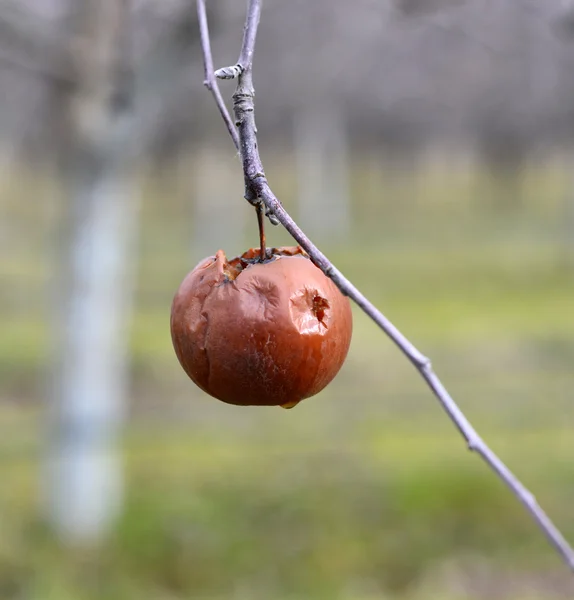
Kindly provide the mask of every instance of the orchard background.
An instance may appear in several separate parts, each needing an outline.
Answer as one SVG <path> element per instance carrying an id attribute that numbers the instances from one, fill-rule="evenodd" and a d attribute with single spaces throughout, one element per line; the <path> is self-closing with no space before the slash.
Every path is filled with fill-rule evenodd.
<path id="1" fill-rule="evenodd" d="M 74 206 L 53 157 L 68 156 L 64 128 L 70 87 L 56 83 L 66 44 L 54 33 L 68 30 L 69 2 L 31 0 L 0 3 L 0 84 L 5 92 L 0 120 L 2 171 L 0 179 L 0 597 L 10 600 L 159 599 L 458 599 L 550 600 L 573 597 L 574 583 L 536 528 L 503 486 L 473 457 L 404 358 L 358 310 L 350 354 L 339 376 L 323 393 L 291 410 L 228 407 L 202 394 L 187 378 L 176 360 L 169 334 L 169 304 L 182 278 L 200 259 L 222 247 L 230 257 L 257 243 L 256 219 L 243 198 L 241 165 L 205 90 L 193 2 L 135 0 L 130 10 L 136 65 L 151 65 L 134 98 L 153 105 L 126 197 L 137 198 L 131 219 L 137 226 L 129 262 L 134 288 L 127 286 L 127 384 L 111 445 L 124 481 L 115 512 L 100 515 L 101 529 L 88 540 L 67 530 L 47 507 L 45 458 L 51 449 L 54 365 L 60 326 L 53 309 L 61 292 L 62 228 Z M 573 540 L 574 362 L 574 116 L 574 44 L 568 43 L 568 16 L 558 2 L 516 0 L 354 3 L 283 3 L 266 0 L 254 66 L 260 146 L 269 181 L 278 197 L 335 264 L 423 350 L 479 431 L 531 490 L 569 538 Z M 215 0 L 208 3 L 217 67 L 234 63 L 240 41 L 244 4 Z M 267 228 L 270 245 L 291 244 L 284 230 Z"/>

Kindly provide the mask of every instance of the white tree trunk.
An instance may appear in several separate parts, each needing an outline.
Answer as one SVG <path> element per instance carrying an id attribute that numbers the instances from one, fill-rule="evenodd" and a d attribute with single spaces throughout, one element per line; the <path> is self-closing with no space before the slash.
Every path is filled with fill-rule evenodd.
<path id="1" fill-rule="evenodd" d="M 83 0 L 73 12 L 82 42 L 74 56 L 77 69 L 78 86 L 66 100 L 64 134 L 69 143 L 63 151 L 62 172 L 67 199 L 63 231 L 60 240 L 60 277 L 56 309 L 56 360 L 44 486 L 46 513 L 57 533 L 68 543 L 95 543 L 103 537 L 115 521 L 122 501 L 122 469 L 117 447 L 118 435 L 123 422 L 128 374 L 128 327 L 133 289 L 131 249 L 136 230 L 138 198 L 128 176 L 131 162 L 129 149 L 133 134 L 133 117 L 122 111 L 114 99 L 124 81 L 118 78 L 121 66 L 127 3 L 123 0 Z"/>
<path id="2" fill-rule="evenodd" d="M 128 328 L 133 294 L 132 249 L 136 229 L 138 199 L 124 174 L 109 168 L 92 181 L 87 181 L 76 191 L 74 213 L 65 246 L 68 263 L 65 267 L 66 279 L 59 317 L 62 334 L 61 357 L 56 384 L 56 398 L 53 406 L 51 435 L 46 472 L 47 509 L 51 521 L 60 535 L 68 542 L 94 542 L 103 536 L 114 522 L 121 506 L 122 494 L 122 469 L 117 448 L 117 440 L 124 417 L 126 390 L 128 382 Z"/>

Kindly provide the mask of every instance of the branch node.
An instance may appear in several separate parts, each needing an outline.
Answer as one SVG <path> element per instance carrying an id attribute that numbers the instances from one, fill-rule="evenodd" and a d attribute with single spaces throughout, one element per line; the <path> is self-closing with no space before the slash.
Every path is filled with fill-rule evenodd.
<path id="1" fill-rule="evenodd" d="M 428 372 L 432 371 L 432 363 L 431 359 L 423 355 L 421 355 L 419 359 L 419 364 L 421 369 Z"/>
<path id="2" fill-rule="evenodd" d="M 478 449 L 478 445 L 477 441 L 473 439 L 469 439 L 467 442 L 467 449 L 471 452 L 476 452 Z"/>
<path id="3" fill-rule="evenodd" d="M 219 79 L 226 80 L 230 80 L 235 79 L 241 75 L 244 71 L 243 66 L 239 64 L 231 66 L 225 67 L 215 70 L 215 77 Z"/>
<path id="4" fill-rule="evenodd" d="M 335 273 L 334 267 L 330 264 L 321 267 L 323 272 L 329 279 L 333 279 L 333 277 Z"/>
<path id="5" fill-rule="evenodd" d="M 259 206 L 262 202 L 261 198 L 258 197 L 248 190 L 247 190 L 244 195 L 244 199 L 248 201 L 252 206 L 256 207 Z"/>
<path id="6" fill-rule="evenodd" d="M 274 213 L 270 208 L 266 207 L 266 209 L 265 213 L 267 217 L 272 225 L 276 226 L 280 224 L 280 222 L 276 215 Z"/>

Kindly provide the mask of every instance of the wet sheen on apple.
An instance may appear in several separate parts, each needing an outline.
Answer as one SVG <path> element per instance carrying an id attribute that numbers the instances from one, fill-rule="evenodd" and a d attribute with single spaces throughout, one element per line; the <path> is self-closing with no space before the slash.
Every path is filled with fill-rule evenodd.
<path id="1" fill-rule="evenodd" d="M 253 248 L 228 262 L 222 250 L 200 262 L 183 280 L 173 300 L 171 312 L 171 332 L 174 348 L 180 364 L 193 382 L 208 394 L 228 404 L 241 405 L 277 405 L 290 408 L 321 391 L 334 379 L 344 362 L 350 346 L 352 331 L 352 315 L 350 302 L 321 270 L 315 266 L 299 246 L 268 249 L 267 260 L 259 261 L 259 249 Z"/>

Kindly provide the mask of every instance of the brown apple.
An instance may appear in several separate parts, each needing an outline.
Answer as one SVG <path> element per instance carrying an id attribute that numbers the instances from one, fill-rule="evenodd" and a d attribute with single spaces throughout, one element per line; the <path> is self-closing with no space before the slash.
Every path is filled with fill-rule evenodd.
<path id="1" fill-rule="evenodd" d="M 348 353 L 352 332 L 352 315 L 350 302 L 299 247 L 269 248 L 266 261 L 259 261 L 259 249 L 251 249 L 229 262 L 222 250 L 200 262 L 184 279 L 173 300 L 171 312 L 171 336 L 178 360 L 189 377 L 205 392 L 226 403 L 237 405 L 278 405 L 289 408 L 321 391 L 330 383 L 339 371 Z"/>

